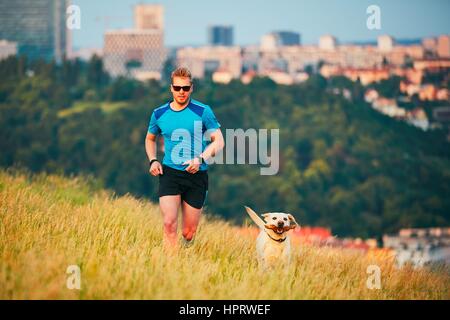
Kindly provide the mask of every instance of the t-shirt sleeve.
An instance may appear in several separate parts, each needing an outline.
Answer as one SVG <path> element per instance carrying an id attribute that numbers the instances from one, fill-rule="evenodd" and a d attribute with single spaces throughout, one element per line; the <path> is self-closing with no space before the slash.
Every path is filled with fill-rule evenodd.
<path id="1" fill-rule="evenodd" d="M 156 116 L 155 117 L 155 112 L 153 112 L 150 120 L 148 128 L 148 132 L 152 134 L 157 135 L 161 133 L 161 131 L 157 123 Z"/>
<path id="2" fill-rule="evenodd" d="M 212 129 L 216 129 L 221 127 L 220 123 L 217 120 L 211 108 L 205 108 L 202 118 L 203 123 L 207 130 Z"/>

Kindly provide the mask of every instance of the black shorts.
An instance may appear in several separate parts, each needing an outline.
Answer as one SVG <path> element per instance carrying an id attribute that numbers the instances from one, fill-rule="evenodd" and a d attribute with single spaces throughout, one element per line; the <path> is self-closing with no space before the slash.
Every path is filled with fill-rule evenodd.
<path id="1" fill-rule="evenodd" d="M 208 188 L 208 175 L 207 171 L 199 171 L 194 174 L 184 171 L 179 170 L 163 165 L 163 175 L 159 175 L 159 197 L 170 195 L 181 195 L 181 199 L 183 200 L 193 207 L 198 209 L 202 208 L 206 199 Z"/>

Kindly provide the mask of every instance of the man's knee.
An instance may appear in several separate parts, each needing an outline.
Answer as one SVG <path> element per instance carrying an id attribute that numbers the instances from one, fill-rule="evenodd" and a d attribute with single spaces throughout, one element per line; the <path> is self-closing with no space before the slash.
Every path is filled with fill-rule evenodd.
<path id="1" fill-rule="evenodd" d="M 185 239 L 189 241 L 194 237 L 196 230 L 196 228 L 184 228 L 182 232 L 182 234 Z"/>
<path id="2" fill-rule="evenodd" d="M 172 233 L 176 232 L 177 226 L 177 220 L 175 219 L 165 219 L 164 222 L 164 228 L 166 232 Z"/>

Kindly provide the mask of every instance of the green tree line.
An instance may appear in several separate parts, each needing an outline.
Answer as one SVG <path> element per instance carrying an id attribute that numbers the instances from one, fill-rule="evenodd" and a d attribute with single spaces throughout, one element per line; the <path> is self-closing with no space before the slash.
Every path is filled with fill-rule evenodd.
<path id="1" fill-rule="evenodd" d="M 259 212 L 276 211 L 292 212 L 301 224 L 330 227 L 336 235 L 369 237 L 397 231 L 401 227 L 449 226 L 450 218 L 450 149 L 443 130 L 424 131 L 376 112 L 363 99 L 364 88 L 359 84 L 337 78 L 327 80 L 313 73 L 308 81 L 290 86 L 277 85 L 268 78 L 255 78 L 248 86 L 234 80 L 227 85 L 214 84 L 210 81 L 195 81 L 193 98 L 212 106 L 225 134 L 226 129 L 280 129 L 280 168 L 278 174 L 271 176 L 260 176 L 261 165 L 214 165 L 210 167 L 210 187 L 206 210 L 236 222 L 242 222 L 246 216 L 243 206 L 248 204 Z M 21 57 L 11 57 L 0 62 L 0 167 L 23 166 L 35 172 L 44 171 L 63 174 L 91 174 L 118 194 L 127 193 L 157 201 L 157 179 L 149 175 L 144 142 L 150 116 L 153 110 L 171 99 L 167 82 L 141 82 L 122 77 L 111 79 L 103 68 L 102 60 L 96 56 L 87 62 L 67 60 L 58 65 L 41 61 L 31 62 Z M 330 90 L 338 87 L 350 89 L 353 98 L 346 99 Z"/>

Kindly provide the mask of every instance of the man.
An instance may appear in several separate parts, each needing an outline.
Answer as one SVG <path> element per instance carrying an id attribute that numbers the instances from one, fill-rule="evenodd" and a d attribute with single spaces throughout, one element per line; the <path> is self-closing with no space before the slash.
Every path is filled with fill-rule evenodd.
<path id="1" fill-rule="evenodd" d="M 193 86 L 191 72 L 185 68 L 178 68 L 171 74 L 171 92 L 174 99 L 154 110 L 151 116 L 145 143 L 146 150 L 150 163 L 149 173 L 155 176 L 159 176 L 159 204 L 163 216 L 164 228 L 164 244 L 172 248 L 177 247 L 177 225 L 178 211 L 181 205 L 182 213 L 182 228 L 183 242 L 186 247 L 191 245 L 199 222 L 202 208 L 206 199 L 208 187 L 207 161 L 224 147 L 224 140 L 220 129 L 220 125 L 210 107 L 192 99 Z M 162 134 L 164 142 L 164 158 L 161 165 L 156 156 L 156 137 Z M 211 143 L 207 144 L 204 133 L 210 133 Z"/>

